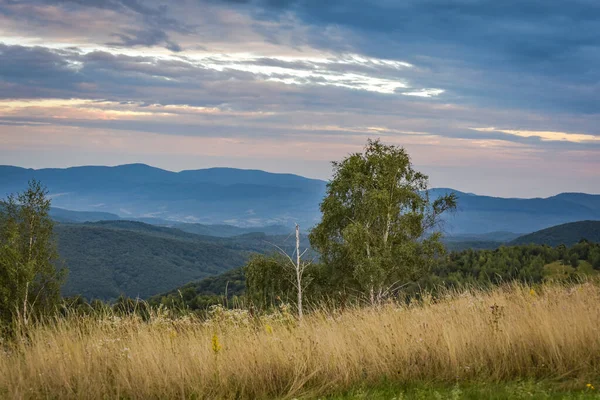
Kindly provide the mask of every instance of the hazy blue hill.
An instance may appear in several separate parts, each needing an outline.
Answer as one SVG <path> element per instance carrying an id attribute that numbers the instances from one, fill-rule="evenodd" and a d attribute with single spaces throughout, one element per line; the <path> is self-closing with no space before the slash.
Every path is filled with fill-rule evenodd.
<path id="1" fill-rule="evenodd" d="M 209 168 L 198 170 L 185 170 L 180 172 L 179 175 L 185 182 L 198 182 L 213 183 L 221 185 L 229 185 L 242 184 L 253 185 L 260 181 L 261 185 L 288 188 L 297 188 L 324 187 L 325 183 L 320 180 L 306 178 L 298 175 L 288 174 L 271 173 L 259 170 L 247 170 L 231 168 Z"/>
<path id="2" fill-rule="evenodd" d="M 0 196 L 24 190 L 29 179 L 36 178 L 47 186 L 53 198 L 53 206 L 80 211 L 97 211 L 113 213 L 127 219 L 138 218 L 212 224 L 229 224 L 249 227 L 278 224 L 290 224 L 296 220 L 304 226 L 314 225 L 318 218 L 318 205 L 324 194 L 325 182 L 288 174 L 273 174 L 261 171 L 216 168 L 175 173 L 141 164 L 133 164 L 114 167 L 89 166 L 60 169 L 46 169 L 36 170 L 4 166 L 0 167 Z"/>
<path id="3" fill-rule="evenodd" d="M 451 251 L 460 251 L 470 249 L 476 250 L 495 249 L 520 236 L 521 235 L 510 232 L 488 232 L 490 233 L 476 234 L 458 234 L 451 236 L 444 236 L 442 240 L 447 249 Z"/>
<path id="4" fill-rule="evenodd" d="M 280 225 L 275 225 L 259 226 L 248 228 L 244 228 L 236 226 L 223 224 L 210 224 L 184 223 L 171 221 L 155 218 L 134 218 L 127 220 L 121 219 L 118 215 L 104 212 L 88 211 L 75 211 L 52 207 L 50 213 L 52 219 L 60 223 L 89 223 L 102 222 L 104 226 L 122 229 L 132 229 L 136 230 L 142 227 L 147 233 L 151 227 L 145 225 L 152 225 L 160 227 L 173 228 L 197 235 L 215 237 L 230 237 L 242 235 L 250 233 L 259 232 L 269 235 L 286 235 L 293 231 L 293 227 Z"/>
<path id="5" fill-rule="evenodd" d="M 103 212 L 85 211 L 75 211 L 58 208 L 51 208 L 50 213 L 51 218 L 57 222 L 70 223 L 76 223 L 91 222 L 107 220 L 117 220 L 121 218 L 118 215 L 110 213 Z"/>
<path id="6" fill-rule="evenodd" d="M 184 223 L 177 223 L 170 226 L 181 230 L 200 235 L 223 237 L 230 237 L 242 235 L 255 232 L 261 232 L 267 235 L 283 235 L 288 234 L 293 230 L 289 227 L 278 225 L 271 225 L 259 227 L 245 228 L 230 225 L 218 224 L 212 225 Z"/>
<path id="7" fill-rule="evenodd" d="M 583 238 L 591 242 L 600 242 L 600 221 L 580 221 L 556 226 L 548 228 L 522 236 L 509 243 L 512 245 L 537 244 L 544 244 L 552 246 L 557 246 L 561 244 L 568 246 L 575 244 Z"/>
<path id="8" fill-rule="evenodd" d="M 521 235 L 516 233 L 499 231 L 500 232 L 490 232 L 478 234 L 458 234 L 451 236 L 445 236 L 443 240 L 456 241 L 487 241 L 504 242 L 508 242 L 515 239 Z"/>
<path id="9" fill-rule="evenodd" d="M 475 194 L 462 192 L 454 189 L 448 188 L 432 188 L 427 191 L 431 199 L 435 199 L 442 196 L 448 195 L 453 193 L 454 194 L 460 197 L 471 196 L 476 196 L 474 195 Z"/>
<path id="10" fill-rule="evenodd" d="M 600 213 L 600 195 L 596 195 L 581 193 L 563 193 L 558 195 L 550 198 L 553 199 L 557 199 L 563 201 L 580 205 Z"/>
<path id="11" fill-rule="evenodd" d="M 600 195 L 586 195 L 585 202 L 578 196 L 567 194 L 546 198 L 523 199 L 503 198 L 458 193 L 458 211 L 447 218 L 447 222 L 444 227 L 448 235 L 454 235 L 464 233 L 484 233 L 496 231 L 503 231 L 519 233 L 527 233 L 548 227 L 569 222 L 591 219 L 600 219 Z"/>
<path id="12" fill-rule="evenodd" d="M 25 189 L 28 180 L 34 177 L 42 181 L 50 189 L 54 206 L 71 210 L 107 212 L 118 215 L 121 219 L 137 219 L 163 225 L 173 225 L 177 222 L 207 225 L 233 225 L 259 231 L 261 226 L 278 225 L 292 227 L 296 221 L 306 230 L 315 225 L 320 218 L 319 205 L 325 193 L 326 182 L 289 174 L 274 174 L 262 171 L 221 168 L 171 172 L 141 164 L 133 164 L 114 167 L 81 167 L 34 170 L 0 165 L 0 196 Z M 447 235 L 474 234 L 503 231 L 522 234 L 569 222 L 600 219 L 600 196 L 578 193 L 565 193 L 547 198 L 521 199 L 484 196 L 461 192 L 448 188 L 430 189 L 432 198 L 452 192 L 459 197 L 457 213 L 446 218 L 444 229 Z M 215 227 L 205 230 L 200 226 L 180 227 L 183 231 L 222 236 L 230 236 L 235 232 Z"/>

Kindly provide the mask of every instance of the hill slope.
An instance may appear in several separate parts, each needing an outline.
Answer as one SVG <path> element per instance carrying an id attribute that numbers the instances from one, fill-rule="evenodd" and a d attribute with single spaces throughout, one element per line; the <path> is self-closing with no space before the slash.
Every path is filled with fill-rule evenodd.
<path id="1" fill-rule="evenodd" d="M 557 246 L 561 244 L 570 246 L 578 242 L 583 238 L 591 242 L 600 242 L 600 221 L 580 221 L 556 226 L 548 228 L 522 236 L 510 242 L 511 245 L 530 244 L 544 244 L 552 246 Z"/>
<path id="2" fill-rule="evenodd" d="M 61 225 L 56 228 L 58 236 L 59 252 L 69 270 L 69 274 L 63 292 L 66 295 L 80 294 L 88 298 L 112 299 L 123 293 L 129 296 L 147 297 L 160 292 L 169 290 L 187 282 L 223 272 L 243 264 L 247 256 L 243 252 L 226 248 L 217 244 L 155 235 L 138 232 L 85 225 Z"/>
<path id="3" fill-rule="evenodd" d="M 289 250 L 294 242 L 286 236 L 268 236 L 263 233 L 256 233 L 227 238 L 197 235 L 177 229 L 151 225 L 139 222 L 121 220 L 79 224 L 60 224 L 55 227 L 59 252 L 69 273 L 63 292 L 64 296 L 80 294 L 87 298 L 113 299 L 122 294 L 134 297 L 146 298 L 159 293 L 166 292 L 184 284 L 241 267 L 253 252 L 265 253 L 274 251 L 273 242 Z M 307 244 L 306 237 L 303 237 L 303 247 Z"/>
<path id="4" fill-rule="evenodd" d="M 455 191 L 458 197 L 458 209 L 456 213 L 446 218 L 445 230 L 451 235 L 466 233 L 483 233 L 497 231 L 502 231 L 520 233 L 527 233 L 565 223 L 586 220 L 600 220 L 600 195 L 591 195 L 576 193 L 567 193 L 547 198 L 521 199 L 501 198 L 473 195 Z"/>
<path id="5" fill-rule="evenodd" d="M 261 232 L 270 235 L 288 235 L 293 228 L 282 225 L 274 225 L 250 227 L 245 228 L 226 224 L 210 224 L 186 223 L 176 222 L 153 218 L 145 218 L 122 220 L 118 215 L 110 213 L 94 211 L 76 211 L 52 207 L 50 211 L 50 215 L 53 220 L 60 223 L 93 223 L 103 221 L 109 221 L 113 224 L 118 221 L 126 223 L 137 222 L 178 229 L 187 232 L 199 235 L 219 237 L 230 237 L 253 233 Z"/>

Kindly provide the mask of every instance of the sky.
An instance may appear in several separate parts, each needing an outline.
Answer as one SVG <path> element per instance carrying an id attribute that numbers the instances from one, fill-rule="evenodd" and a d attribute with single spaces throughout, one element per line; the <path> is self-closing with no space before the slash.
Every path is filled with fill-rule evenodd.
<path id="1" fill-rule="evenodd" d="M 600 3 L 596 0 L 361 0 L 0 0 L 0 163 L 36 168 L 82 165 L 115 165 L 140 162 L 174 171 L 223 166 L 293 173 L 327 180 L 331 175 L 331 162 L 363 149 L 368 137 L 407 148 L 415 167 L 430 176 L 430 186 L 504 197 L 544 197 L 563 192 L 600 193 Z"/>

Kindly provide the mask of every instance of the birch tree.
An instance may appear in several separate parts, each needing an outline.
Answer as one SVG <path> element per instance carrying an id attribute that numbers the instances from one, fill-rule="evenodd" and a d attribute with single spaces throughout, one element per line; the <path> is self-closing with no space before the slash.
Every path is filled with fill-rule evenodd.
<path id="1" fill-rule="evenodd" d="M 327 187 L 327 194 L 321 205 L 322 220 L 310 233 L 311 246 L 320 252 L 322 261 L 330 269 L 332 282 L 353 287 L 357 286 L 373 303 L 377 303 L 398 285 L 408 282 L 427 270 L 435 256 L 444 251 L 440 241 L 441 233 L 436 230 L 442 214 L 456 208 L 456 198 L 453 194 L 430 199 L 428 191 L 428 177 L 413 169 L 410 158 L 402 147 L 384 145 L 378 140 L 369 140 L 364 152 L 352 154 L 340 162 L 333 162 L 334 175 Z"/>
<path id="2" fill-rule="evenodd" d="M 4 200 L 0 200 L 0 320 L 6 322 L 18 315 L 27 324 L 31 315 L 43 313 L 52 309 L 60 300 L 61 273 L 56 269 L 58 255 L 53 236 L 53 222 L 49 216 L 50 204 L 46 189 L 37 181 L 33 180 L 26 191 L 17 195 L 10 195 Z"/>

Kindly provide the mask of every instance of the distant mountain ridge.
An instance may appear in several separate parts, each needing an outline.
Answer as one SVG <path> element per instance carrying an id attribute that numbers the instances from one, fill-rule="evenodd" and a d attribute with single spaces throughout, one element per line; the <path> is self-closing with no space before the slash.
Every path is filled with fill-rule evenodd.
<path id="1" fill-rule="evenodd" d="M 296 221 L 305 226 L 314 225 L 318 220 L 318 206 L 325 190 L 326 182 L 290 174 L 275 174 L 257 170 L 243 170 L 228 168 L 214 168 L 188 171 L 172 172 L 141 164 L 131 164 L 114 167 L 88 166 L 61 169 L 29 169 L 0 165 L 0 196 L 24 190 L 29 179 L 36 178 L 48 187 L 53 200 L 53 206 L 69 210 L 106 212 L 116 214 L 123 218 L 153 218 L 172 221 L 211 224 L 226 224 L 246 227 L 283 224 L 290 225 Z"/>
<path id="2" fill-rule="evenodd" d="M 290 174 L 276 174 L 258 170 L 242 170 L 231 168 L 218 168 L 173 172 L 141 164 L 130 164 L 114 167 L 90 166 L 61 169 L 43 169 L 37 170 L 8 166 L 0 166 L 0 196 L 23 190 L 30 178 L 36 178 L 48 187 L 55 207 L 71 210 L 111 213 L 125 219 L 134 219 L 159 224 L 194 223 L 252 228 L 272 225 L 290 227 L 297 221 L 305 230 L 313 226 L 320 220 L 319 204 L 325 195 L 326 182 Z M 562 193 L 552 197 L 527 199 L 491 197 L 462 192 L 447 188 L 430 189 L 430 196 L 435 197 L 452 192 L 459 197 L 457 212 L 446 218 L 443 228 L 447 235 L 476 234 L 504 231 L 522 234 L 569 222 L 600 219 L 600 195 L 577 193 Z"/>
<path id="3" fill-rule="evenodd" d="M 225 237 L 232 237 L 252 233 L 263 233 L 269 235 L 288 235 L 293 231 L 292 227 L 287 227 L 283 225 L 272 225 L 252 227 L 247 228 L 223 224 L 210 224 L 184 223 L 152 218 L 137 218 L 125 219 L 115 214 L 103 212 L 89 211 L 75 211 L 52 207 L 50 211 L 50 216 L 55 222 L 62 223 L 108 223 L 112 225 L 116 225 L 137 224 L 141 223 L 154 225 L 159 227 L 174 228 L 186 232 L 204 236 Z"/>
<path id="4" fill-rule="evenodd" d="M 458 209 L 454 214 L 446 219 L 445 230 L 449 235 L 468 233 L 479 234 L 497 231 L 520 233 L 528 233 L 556 225 L 584 220 L 600 220 L 600 195 L 595 195 L 579 193 L 564 193 L 546 198 L 519 199 L 515 198 L 501 198 L 468 194 L 456 191 L 458 198 Z"/>

